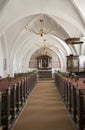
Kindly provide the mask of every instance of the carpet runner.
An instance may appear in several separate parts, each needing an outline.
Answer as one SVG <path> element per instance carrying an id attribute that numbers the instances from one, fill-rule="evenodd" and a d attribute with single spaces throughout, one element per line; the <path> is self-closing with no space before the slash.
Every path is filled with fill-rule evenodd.
<path id="1" fill-rule="evenodd" d="M 71 119 L 66 109 L 56 88 L 53 80 L 49 80 L 47 81 L 45 80 L 41 81 L 43 80 L 39 81 L 38 82 L 35 87 L 23 110 L 19 117 L 13 126 L 12 130 L 77 130 L 76 126 L 75 125 Z"/>

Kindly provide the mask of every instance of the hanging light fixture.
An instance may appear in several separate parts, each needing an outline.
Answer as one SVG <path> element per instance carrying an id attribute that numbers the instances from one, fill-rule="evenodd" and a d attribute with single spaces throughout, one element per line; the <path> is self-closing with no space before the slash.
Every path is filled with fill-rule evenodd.
<path id="1" fill-rule="evenodd" d="M 42 48 L 45 50 L 47 47 L 46 43 L 46 39 L 42 40 L 44 41 L 42 45 Z"/>
<path id="2" fill-rule="evenodd" d="M 53 30 L 51 29 L 47 30 L 47 31 L 44 29 L 45 21 L 41 15 L 41 17 L 39 21 L 39 26 L 38 24 L 36 25 L 40 27 L 38 30 L 37 27 L 35 28 L 32 27 L 28 24 L 25 25 L 25 29 L 30 31 L 31 32 L 32 32 L 38 35 L 42 36 L 51 32 Z M 36 24 L 36 23 L 35 22 L 35 24 Z"/>
<path id="3" fill-rule="evenodd" d="M 50 48 L 52 45 L 52 43 L 46 42 L 46 39 L 43 39 L 43 43 L 42 44 L 36 43 L 34 44 L 37 46 L 41 48 L 42 50 L 42 47 L 44 51 L 46 48 Z"/>
<path id="4" fill-rule="evenodd" d="M 41 37 L 46 34 L 50 33 L 52 30 L 52 26 L 49 30 L 49 26 L 47 29 L 48 24 L 48 22 L 46 26 L 46 22 L 44 16 L 42 12 L 43 0 L 41 0 L 41 10 L 40 19 L 37 19 L 39 20 L 34 22 L 35 25 L 34 26 L 32 25 L 31 27 L 29 23 L 25 25 L 25 29 L 28 30 L 29 30 L 29 31 L 41 36 Z M 39 23 L 39 24 L 38 25 L 38 23 Z M 46 28 L 46 29 L 45 30 L 45 28 Z M 46 32 L 46 30 L 47 30 L 47 31 Z"/>

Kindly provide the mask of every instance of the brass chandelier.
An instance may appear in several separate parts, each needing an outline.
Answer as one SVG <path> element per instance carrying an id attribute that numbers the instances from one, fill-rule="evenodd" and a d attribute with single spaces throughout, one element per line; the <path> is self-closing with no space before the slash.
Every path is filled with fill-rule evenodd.
<path id="1" fill-rule="evenodd" d="M 43 48 L 44 51 L 46 48 L 50 48 L 52 45 L 52 43 L 46 42 L 46 39 L 43 39 L 43 43 L 42 44 L 36 43 L 35 44 L 35 45 L 41 48 Z"/>
<path id="2" fill-rule="evenodd" d="M 34 28 L 28 24 L 25 25 L 26 32 L 28 29 L 29 31 L 41 36 L 41 37 L 46 34 L 50 33 L 52 30 L 52 29 L 47 30 L 49 31 L 45 31 L 44 28 L 45 20 L 42 18 L 40 18 L 39 23 L 38 27 L 39 25 L 40 28 L 39 29 L 35 28 Z"/>

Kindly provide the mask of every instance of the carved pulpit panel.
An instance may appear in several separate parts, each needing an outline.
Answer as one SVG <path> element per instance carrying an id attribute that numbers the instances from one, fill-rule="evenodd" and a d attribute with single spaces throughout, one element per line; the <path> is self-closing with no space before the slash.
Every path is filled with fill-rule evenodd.
<path id="1" fill-rule="evenodd" d="M 71 56 L 67 56 L 67 70 L 70 72 L 78 72 L 79 70 L 79 56 L 75 55 L 76 56 L 73 55 L 69 55 Z"/>

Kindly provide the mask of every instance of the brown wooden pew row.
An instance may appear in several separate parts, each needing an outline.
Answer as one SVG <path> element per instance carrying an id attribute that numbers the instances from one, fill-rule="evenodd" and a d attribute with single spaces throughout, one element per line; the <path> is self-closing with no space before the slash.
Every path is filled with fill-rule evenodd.
<path id="1" fill-rule="evenodd" d="M 75 115 L 75 113 L 74 115 L 75 111 L 75 107 L 76 93 L 75 95 L 76 91 L 75 93 L 76 89 L 76 85 L 75 87 L 71 81 L 73 80 L 68 80 L 66 79 L 64 87 L 64 96 L 65 94 L 64 99 L 65 97 L 64 102 L 65 103 L 67 108 L 70 113 L 71 115 L 72 113 L 73 120 Z"/>
<path id="2" fill-rule="evenodd" d="M 3 90 L 2 89 L 2 94 L 1 107 L 0 106 L 1 110 L 1 117 L 0 120 L 1 118 L 1 123 L 3 130 L 7 130 L 11 127 L 12 121 L 16 118 L 17 114 L 17 113 L 16 109 L 17 111 L 16 103 L 16 84 L 12 86 L 14 87 L 12 88 L 8 87 L 7 89 Z"/>
<path id="3" fill-rule="evenodd" d="M 33 77 L 31 75 L 28 80 L 28 84 L 29 88 L 28 87 L 29 90 L 29 94 L 32 90 L 33 88 Z"/>
<path id="4" fill-rule="evenodd" d="M 17 111 L 20 111 L 24 104 L 28 96 L 31 92 L 34 86 L 33 83 L 33 76 L 29 77 L 23 79 L 17 83 L 16 91 L 16 95 L 17 99 L 16 97 L 17 102 L 16 103 L 17 107 Z"/>
<path id="5" fill-rule="evenodd" d="M 85 89 L 85 87 L 84 84 L 80 84 L 80 82 L 79 83 L 78 82 L 75 82 L 75 83 L 70 83 L 70 87 L 68 88 L 68 91 L 70 91 L 70 94 L 68 93 L 68 97 L 70 97 L 70 98 L 68 98 L 68 101 L 70 101 L 70 106 L 69 105 L 70 113 L 71 113 L 73 119 L 76 121 L 76 114 L 77 114 L 77 109 L 79 108 L 77 107 L 77 90 L 79 88 L 79 85 L 80 85 L 80 89 Z M 70 95 L 70 96 L 69 96 Z"/>
<path id="6" fill-rule="evenodd" d="M 69 83 L 67 87 L 66 87 L 68 92 L 67 95 L 68 99 L 67 97 L 67 103 L 68 109 L 73 119 L 79 128 L 79 130 L 84 130 L 85 126 L 85 86 L 81 86 L 84 84 L 73 83 L 75 84 L 71 83 L 70 84 Z M 80 85 L 80 89 L 79 86 L 78 85 Z"/>
<path id="7" fill-rule="evenodd" d="M 84 130 L 85 126 L 85 89 L 78 88 L 77 91 L 77 100 L 76 98 L 77 104 L 77 113 L 76 117 L 77 121 L 77 124 L 79 128 L 79 130 Z"/>
<path id="8" fill-rule="evenodd" d="M 70 108 L 71 104 L 71 83 L 69 82 L 70 81 L 57 74 L 55 74 L 55 82 L 60 94 L 61 95 L 63 100 L 69 111 L 70 111 L 70 110 L 71 106 Z"/>
<path id="9" fill-rule="evenodd" d="M 71 85 L 72 85 L 68 80 L 67 91 L 68 89 L 67 94 L 67 108 L 70 113 L 71 111 Z"/>
<path id="10" fill-rule="evenodd" d="M 2 130 L 2 126 L 1 117 L 1 113 L 2 109 L 1 111 L 2 99 L 2 93 L 0 89 L 0 130 Z"/>
<path id="11" fill-rule="evenodd" d="M 68 88 L 70 85 L 70 81 L 69 83 L 67 79 L 66 78 L 64 83 L 64 87 L 63 96 L 64 94 L 63 99 L 64 103 L 67 108 L 68 106 Z"/>
<path id="12" fill-rule="evenodd" d="M 2 97 L 1 112 L 1 123 L 3 130 L 8 130 L 10 128 L 13 121 L 17 116 L 17 113 L 20 112 L 19 109 L 20 111 L 23 105 L 23 97 L 24 99 L 23 95 L 24 95 L 22 90 L 23 86 L 22 88 L 22 82 L 21 84 L 20 89 L 16 89 L 16 84 L 12 86 L 14 87 L 6 90 L 4 91 L 6 92 L 2 91 Z M 20 97 L 20 101 L 18 100 L 16 95 L 17 94 L 17 90 L 19 90 Z M 16 105 L 19 104 L 21 106 Z M 18 103 L 17 101 L 18 101 L 20 102 Z M 17 88 L 19 88 L 18 86 Z M 19 98 L 19 95 L 18 96 Z M 20 103 L 21 102 L 21 105 Z"/>
<path id="13" fill-rule="evenodd" d="M 76 123 L 76 119 L 77 109 L 77 95 L 76 90 L 78 86 L 73 86 L 75 85 L 71 84 L 71 109 L 70 107 L 71 111 L 70 110 L 72 117 Z"/>
<path id="14" fill-rule="evenodd" d="M 11 120 L 10 107 L 10 87 L 8 87 L 8 88 L 2 91 L 1 98 L 1 125 L 3 130 L 8 130 L 10 128 Z"/>
<path id="15" fill-rule="evenodd" d="M 20 91 L 20 83 L 21 85 L 20 81 L 19 81 L 16 86 L 16 103 L 17 111 L 18 113 L 21 109 L 21 103 L 20 94 L 21 96 Z"/>
<path id="16" fill-rule="evenodd" d="M 74 120 L 76 122 L 77 119 L 76 119 L 76 115 L 77 115 L 77 109 L 79 108 L 77 107 L 77 88 L 78 88 L 78 84 L 74 84 L 68 81 L 66 81 L 66 83 L 64 87 L 65 87 L 65 92 L 64 93 L 66 95 L 66 100 L 65 101 L 67 105 L 68 110 L 69 111 L 72 117 Z M 82 86 L 79 88 L 82 89 Z M 83 89 L 85 89 L 85 87 L 83 87 Z M 66 92 L 66 93 L 65 93 Z"/>
<path id="17" fill-rule="evenodd" d="M 12 118 L 12 120 L 16 118 L 17 114 L 16 99 L 16 83 L 15 85 L 14 83 L 13 88 L 11 88 L 10 97 L 10 111 Z"/>
<path id="18" fill-rule="evenodd" d="M 27 93 L 26 88 L 27 88 L 26 84 L 27 86 L 26 82 L 26 78 L 22 79 L 20 82 L 19 80 L 17 84 L 16 85 L 16 109 L 17 107 L 16 111 L 17 113 L 21 111 L 21 110 L 24 105 L 27 98 Z"/>
<path id="19" fill-rule="evenodd" d="M 55 82 L 60 94 L 62 93 L 62 87 L 63 89 L 62 84 L 62 80 L 61 82 L 62 78 L 60 75 L 56 74 L 55 77 Z"/>
<path id="20" fill-rule="evenodd" d="M 77 124 L 80 130 L 83 130 L 85 128 L 85 86 L 82 82 L 78 81 L 80 82 L 73 82 L 71 79 L 70 81 L 66 79 L 64 83 L 64 86 L 63 85 L 61 86 L 61 83 L 59 83 L 63 81 L 62 78 L 63 80 L 62 76 L 60 79 L 60 75 L 58 76 L 57 74 L 55 77 L 55 83 L 59 90 L 60 93 L 61 89 L 63 94 L 61 95 L 65 95 L 62 97 L 64 98 L 64 102 L 66 105 L 66 106 L 72 117 L 76 124 L 77 121 Z M 78 89 L 78 86 L 80 86 L 80 89 Z M 63 88 L 65 89 L 61 88 L 62 87 L 65 87 Z M 84 91 L 84 92 L 80 92 L 83 91 Z M 81 114 L 80 112 L 81 110 Z"/>
<path id="21" fill-rule="evenodd" d="M 9 90 L 4 87 L 4 91 L 3 89 L 2 94 L 0 94 L 0 117 L 1 117 L 0 120 L 0 128 L 4 130 L 8 130 L 10 127 L 13 120 L 17 117 L 17 113 L 19 113 L 25 102 L 27 97 L 28 97 L 29 92 L 30 93 L 34 86 L 33 84 L 35 84 L 36 80 L 36 76 L 35 79 L 32 75 L 31 77 L 27 77 L 23 79 L 16 84 L 10 83 L 11 88 L 9 89 L 10 91 L 11 92 L 7 93 L 8 91 Z"/>
<path id="22" fill-rule="evenodd" d="M 64 95 L 65 97 L 64 92 L 65 88 L 64 90 L 65 83 L 65 79 L 59 75 L 57 73 L 55 76 L 55 83 L 57 87 L 62 98 L 64 101 Z"/>
<path id="23" fill-rule="evenodd" d="M 10 82 L 9 85 L 11 89 L 10 96 L 10 112 L 12 116 L 12 120 L 16 118 L 18 110 L 17 106 L 18 102 L 16 101 L 18 101 L 17 96 L 17 92 L 18 90 L 20 91 L 19 94 L 22 95 L 23 99 L 24 98 L 22 94 L 24 92 L 21 91 L 23 86 L 22 85 L 21 81 L 22 83 L 22 79 L 21 79 L 20 83 L 21 85 L 19 90 L 18 85 L 17 86 L 18 83 L 15 84 L 15 81 Z M 21 94 L 21 92 L 22 92 L 22 93 Z M 22 100 L 21 101 L 22 103 Z M 18 89 L 17 89 L 17 88 L 18 88 Z"/>

